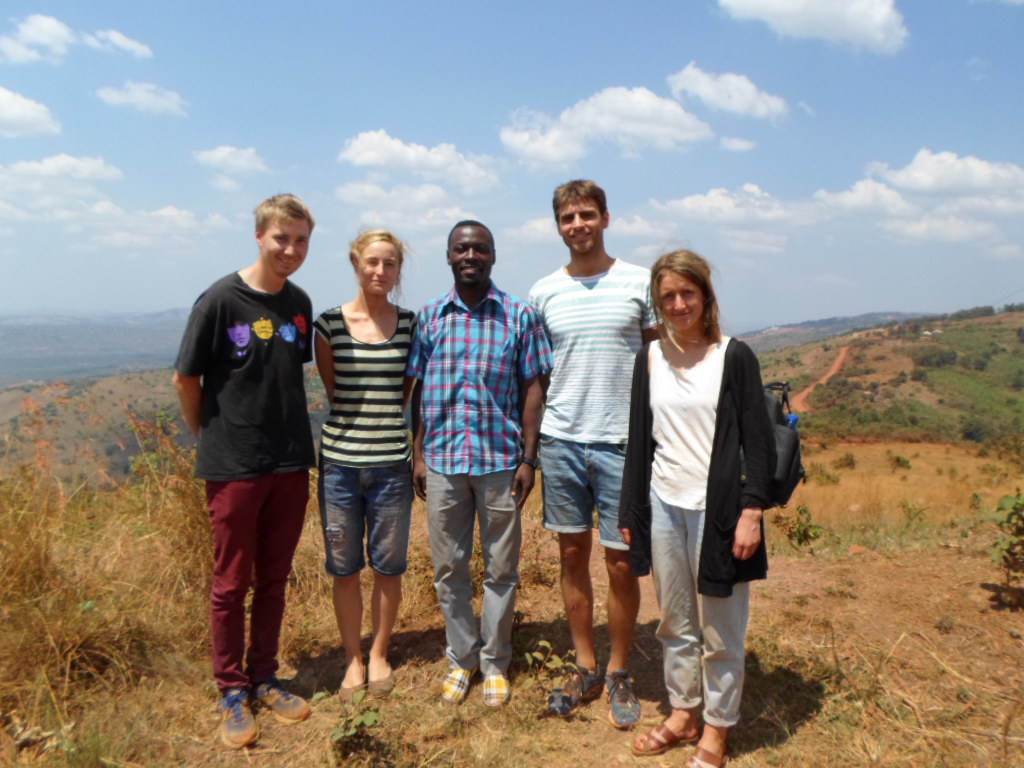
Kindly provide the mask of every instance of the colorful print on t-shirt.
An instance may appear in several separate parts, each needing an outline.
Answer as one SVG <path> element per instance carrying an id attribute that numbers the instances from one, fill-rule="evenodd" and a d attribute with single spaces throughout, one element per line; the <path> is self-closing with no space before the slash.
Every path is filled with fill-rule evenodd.
<path id="1" fill-rule="evenodd" d="M 249 345 L 251 340 L 251 328 L 246 324 L 240 323 L 229 327 L 227 331 L 229 339 L 235 346 L 235 355 L 239 357 L 243 357 L 246 349 Z"/>
<path id="2" fill-rule="evenodd" d="M 273 322 L 265 316 L 254 322 L 252 326 L 255 333 L 259 339 L 266 341 L 272 338 L 274 334 Z"/>

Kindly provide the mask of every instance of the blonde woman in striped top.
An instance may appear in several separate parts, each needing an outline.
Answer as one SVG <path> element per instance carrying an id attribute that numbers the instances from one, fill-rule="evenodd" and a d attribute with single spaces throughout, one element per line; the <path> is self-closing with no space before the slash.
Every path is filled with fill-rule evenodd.
<path id="1" fill-rule="evenodd" d="M 333 605 L 346 656 L 346 668 L 339 694 L 350 701 L 359 690 L 367 686 L 371 696 L 386 696 L 394 688 L 394 676 L 386 654 L 401 598 L 401 578 L 406 569 L 413 494 L 408 429 L 403 412 L 407 394 L 402 385 L 415 325 L 415 314 L 390 302 L 390 295 L 399 285 L 405 247 L 401 240 L 387 230 L 371 230 L 360 235 L 350 244 L 350 257 L 360 290 L 353 301 L 325 312 L 315 321 L 317 366 L 327 394 L 331 413 L 323 427 L 320 456 L 319 502 L 325 542 L 327 572 L 334 577 Z M 359 574 L 366 564 L 366 553 L 374 573 L 370 610 L 373 635 L 368 660 L 363 659 L 361 645 L 363 606 Z"/>

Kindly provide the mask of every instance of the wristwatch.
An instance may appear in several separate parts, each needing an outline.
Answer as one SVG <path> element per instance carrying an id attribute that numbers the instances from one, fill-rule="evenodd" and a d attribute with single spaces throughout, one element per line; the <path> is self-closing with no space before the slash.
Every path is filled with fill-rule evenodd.
<path id="1" fill-rule="evenodd" d="M 529 457 L 523 456 L 520 463 L 524 463 L 535 469 L 539 466 L 539 461 L 537 457 Z"/>

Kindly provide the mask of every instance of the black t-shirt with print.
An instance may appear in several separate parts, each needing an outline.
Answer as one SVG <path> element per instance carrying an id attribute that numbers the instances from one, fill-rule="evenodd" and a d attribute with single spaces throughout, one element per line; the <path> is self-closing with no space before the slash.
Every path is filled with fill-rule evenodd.
<path id="1" fill-rule="evenodd" d="M 207 480 L 237 480 L 268 474 L 308 469 L 316 462 L 304 388 L 303 364 L 312 359 L 312 304 L 307 294 L 289 281 L 280 292 L 271 295 L 251 288 L 235 272 L 215 282 L 196 302 L 189 318 L 175 366 L 181 376 L 202 376 L 202 409 L 196 475 Z"/>

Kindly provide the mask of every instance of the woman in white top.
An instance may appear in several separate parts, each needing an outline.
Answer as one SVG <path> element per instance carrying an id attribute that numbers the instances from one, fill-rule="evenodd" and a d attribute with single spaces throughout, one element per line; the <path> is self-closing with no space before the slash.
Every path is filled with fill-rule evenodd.
<path id="1" fill-rule="evenodd" d="M 665 679 L 672 711 L 664 724 L 635 738 L 632 747 L 636 755 L 656 755 L 679 743 L 700 741 L 687 768 L 717 768 L 724 763 L 729 729 L 738 721 L 744 669 L 744 647 L 749 605 L 749 581 L 766 576 L 762 518 L 774 450 L 756 358 L 746 345 L 722 335 L 709 262 L 689 251 L 677 251 L 661 257 L 652 268 L 651 287 L 655 312 L 661 322 L 661 338 L 641 350 L 634 373 L 629 442 L 620 521 L 638 576 L 651 569 L 662 617 L 657 633 L 663 645 Z"/>
<path id="2" fill-rule="evenodd" d="M 330 413 L 323 427 L 320 451 L 319 501 L 325 543 L 327 571 L 334 577 L 333 604 L 346 656 L 346 668 L 340 689 L 341 699 L 351 700 L 357 691 L 368 685 L 370 696 L 386 696 L 394 687 L 394 677 L 386 655 L 401 598 L 401 578 L 406 569 L 413 493 L 411 478 L 409 435 L 403 409 L 407 398 L 403 377 L 415 328 L 415 314 L 392 303 L 388 297 L 399 284 L 405 248 L 401 240 L 386 230 L 365 231 L 350 244 L 350 256 L 360 291 L 353 301 L 322 313 L 315 322 L 317 366 L 327 394 Z M 374 574 L 370 608 L 373 636 L 367 663 L 361 653 L 361 629 L 364 610 L 359 578 L 368 556 Z"/>

